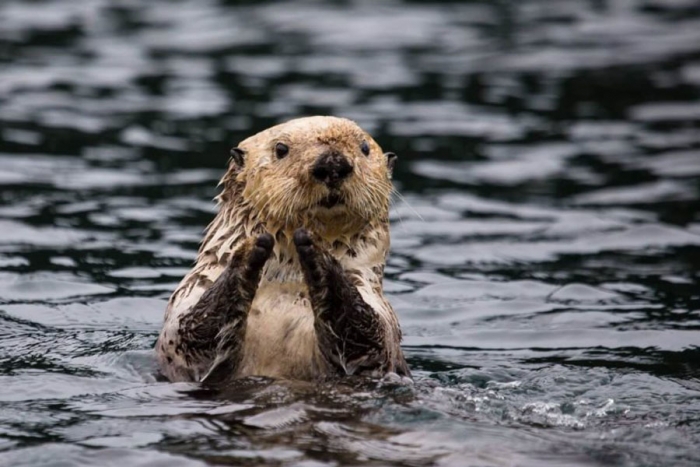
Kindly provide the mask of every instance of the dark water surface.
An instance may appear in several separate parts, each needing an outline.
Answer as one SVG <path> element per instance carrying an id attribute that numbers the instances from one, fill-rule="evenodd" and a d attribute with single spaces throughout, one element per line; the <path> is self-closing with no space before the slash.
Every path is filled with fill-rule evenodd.
<path id="1" fill-rule="evenodd" d="M 259 3 L 218 0 L 108 2 L 99 0 L 1 1 L 0 8 L 0 465 L 201 465 L 206 464 L 316 466 L 348 465 L 543 466 L 700 466 L 700 2 L 687 0 L 542 0 L 445 3 L 360 1 Z M 353 381 L 339 388 L 246 379 L 223 394 L 157 380 L 152 351 L 167 297 L 192 263 L 204 227 L 212 217 L 215 187 L 234 143 L 274 123 L 307 114 L 333 114 L 354 118 L 401 158 L 395 181 L 407 202 L 397 199 L 393 211 L 393 247 L 387 270 L 387 290 L 404 326 L 406 353 L 415 374 L 415 386 Z"/>

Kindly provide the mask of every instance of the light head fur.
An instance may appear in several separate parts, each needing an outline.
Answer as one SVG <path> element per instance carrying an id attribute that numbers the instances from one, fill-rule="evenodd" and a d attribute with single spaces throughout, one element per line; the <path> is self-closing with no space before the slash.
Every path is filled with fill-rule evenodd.
<path id="1" fill-rule="evenodd" d="M 388 228 L 388 214 L 391 191 L 391 166 L 382 150 L 372 137 L 351 120 L 336 117 L 317 116 L 296 119 L 270 128 L 246 139 L 237 146 L 241 157 L 231 159 L 227 172 L 220 182 L 223 188 L 218 198 L 220 205 L 220 215 L 237 217 L 229 222 L 246 221 L 238 216 L 248 211 L 252 223 L 276 236 L 291 239 L 293 230 L 304 227 L 325 243 L 352 243 L 352 238 L 369 228 Z M 328 151 L 342 154 L 353 167 L 352 173 L 334 192 L 342 201 L 329 209 L 321 204 L 331 193 L 331 189 L 314 179 L 310 169 L 319 157 Z M 287 146 L 289 152 L 282 159 L 278 158 L 275 149 L 278 142 Z M 369 154 L 365 155 L 362 150 L 363 141 L 369 148 Z"/>

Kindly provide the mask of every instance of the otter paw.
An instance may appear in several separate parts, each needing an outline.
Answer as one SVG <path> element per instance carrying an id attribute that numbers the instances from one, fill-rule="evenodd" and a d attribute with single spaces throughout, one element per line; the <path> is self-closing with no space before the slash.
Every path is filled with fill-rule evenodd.
<path id="1" fill-rule="evenodd" d="M 297 248 L 312 246 L 313 242 L 307 230 L 303 228 L 299 228 L 294 231 L 293 240 Z"/>
<path id="2" fill-rule="evenodd" d="M 317 256 L 317 251 L 310 235 L 308 231 L 302 228 L 298 228 L 294 233 L 293 240 L 302 265 L 309 265 L 313 263 Z"/>
<path id="3" fill-rule="evenodd" d="M 293 238 L 299 259 L 306 281 L 308 285 L 316 284 L 321 281 L 323 272 L 322 262 L 322 256 L 314 244 L 309 233 L 304 228 L 300 228 L 295 231 Z"/>
<path id="4" fill-rule="evenodd" d="M 294 233 L 293 240 L 300 260 L 303 266 L 309 266 L 315 262 L 317 256 L 317 251 L 312 239 L 308 231 L 302 228 L 298 228 Z"/>
<path id="5" fill-rule="evenodd" d="M 274 244 L 274 239 L 270 233 L 263 233 L 256 238 L 248 260 L 248 266 L 253 270 L 258 270 L 262 268 L 271 255 Z"/>

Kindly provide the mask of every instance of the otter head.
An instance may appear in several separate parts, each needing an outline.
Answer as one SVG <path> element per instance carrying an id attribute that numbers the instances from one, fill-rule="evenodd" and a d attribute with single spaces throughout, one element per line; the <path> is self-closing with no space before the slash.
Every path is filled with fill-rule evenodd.
<path id="1" fill-rule="evenodd" d="M 225 186 L 228 179 L 240 188 L 236 197 L 222 197 L 223 202 L 241 203 L 250 207 L 255 218 L 263 222 L 265 229 L 273 233 L 283 231 L 288 233 L 299 227 L 305 227 L 323 237 L 330 238 L 354 235 L 371 224 L 388 222 L 389 201 L 392 189 L 391 176 L 396 157 L 393 153 L 384 153 L 376 142 L 354 122 L 342 118 L 319 116 L 297 119 L 272 127 L 245 140 L 232 151 L 232 161 L 224 181 L 224 190 L 234 188 Z"/>

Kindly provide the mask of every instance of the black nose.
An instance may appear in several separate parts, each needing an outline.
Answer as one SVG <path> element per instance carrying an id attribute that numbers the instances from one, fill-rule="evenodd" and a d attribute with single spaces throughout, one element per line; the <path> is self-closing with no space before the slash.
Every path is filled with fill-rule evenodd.
<path id="1" fill-rule="evenodd" d="M 345 156 L 339 153 L 333 152 L 329 152 L 321 155 L 314 164 L 311 170 L 313 177 L 319 181 L 324 183 L 330 187 L 338 187 L 353 171 L 353 167 Z"/>

